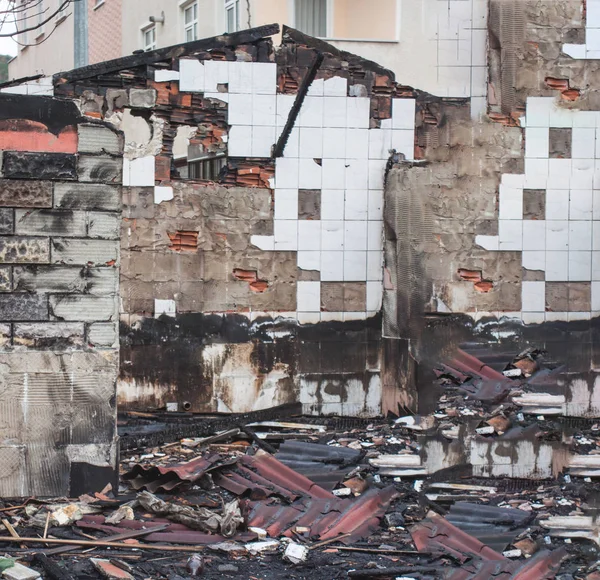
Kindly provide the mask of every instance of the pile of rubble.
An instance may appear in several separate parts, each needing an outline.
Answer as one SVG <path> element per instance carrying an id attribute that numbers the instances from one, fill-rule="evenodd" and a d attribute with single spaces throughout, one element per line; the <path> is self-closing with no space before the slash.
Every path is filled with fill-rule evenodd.
<path id="1" fill-rule="evenodd" d="M 569 421 L 541 406 L 548 396 L 554 370 L 544 362 L 544 352 L 523 352 L 502 368 L 494 368 L 461 350 L 452 362 L 438 368 L 439 407 L 429 416 L 392 416 L 374 423 L 363 419 L 301 417 L 299 405 L 290 405 L 240 416 L 204 418 L 172 413 L 127 413 L 120 419 L 122 454 L 120 483 L 76 500 L 28 501 L 2 506 L 3 541 L 2 575 L 7 578 L 150 578 L 175 580 L 195 576 L 206 578 L 370 578 L 437 579 L 600 580 L 599 538 L 592 470 L 574 465 L 572 457 L 589 458 L 600 454 L 599 426 L 592 420 Z M 542 465 L 546 446 L 550 455 L 552 474 Z M 552 454 L 562 449 L 560 463 Z"/>

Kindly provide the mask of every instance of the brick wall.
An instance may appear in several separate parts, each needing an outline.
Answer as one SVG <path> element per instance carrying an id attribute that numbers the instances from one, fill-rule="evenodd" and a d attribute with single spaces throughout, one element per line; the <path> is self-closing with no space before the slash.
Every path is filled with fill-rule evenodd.
<path id="1" fill-rule="evenodd" d="M 118 315 L 121 148 L 119 135 L 105 127 L 77 123 L 79 115 L 75 105 L 43 97 L 0 95 L 1 117 L 16 116 L 20 108 L 23 119 L 0 120 L 0 141 L 3 145 L 0 184 L 0 384 L 3 396 L 0 405 L 0 457 L 5 471 L 0 486 L 0 496 L 75 496 L 88 489 L 91 480 L 100 487 L 113 477 L 116 458 L 115 409 L 114 399 L 118 362 Z M 36 143 L 47 151 L 27 151 Z"/>
<path id="2" fill-rule="evenodd" d="M 89 61 L 90 64 L 96 63 L 116 58 L 122 56 L 122 35 L 121 31 L 122 15 L 122 0 L 107 0 L 96 8 L 96 0 L 88 0 L 88 39 Z"/>

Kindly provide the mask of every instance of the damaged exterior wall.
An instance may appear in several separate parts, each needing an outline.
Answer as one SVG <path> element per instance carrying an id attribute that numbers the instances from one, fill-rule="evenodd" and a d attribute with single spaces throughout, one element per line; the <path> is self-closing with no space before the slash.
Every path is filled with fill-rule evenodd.
<path id="1" fill-rule="evenodd" d="M 89 119 L 82 118 L 74 104 L 47 97 L 0 95 L 0 145 L 2 160 L 0 183 L 0 366 L 2 442 L 0 452 L 4 468 L 0 480 L 0 493 L 3 497 L 46 496 L 76 496 L 114 481 L 117 455 L 115 390 L 118 370 L 118 286 L 121 148 L 119 135 L 103 125 L 91 125 Z M 103 143 L 115 144 L 114 158 L 103 151 Z M 95 138 L 95 147 L 85 146 L 92 134 Z"/>

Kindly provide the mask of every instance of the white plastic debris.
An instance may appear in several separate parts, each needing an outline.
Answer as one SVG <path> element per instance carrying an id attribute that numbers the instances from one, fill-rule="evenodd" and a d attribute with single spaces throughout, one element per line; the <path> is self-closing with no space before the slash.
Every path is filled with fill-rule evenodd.
<path id="1" fill-rule="evenodd" d="M 520 368 L 516 368 L 514 369 L 510 369 L 503 371 L 503 375 L 506 377 L 518 377 L 522 375 L 523 374 L 521 369 Z"/>
<path id="2" fill-rule="evenodd" d="M 349 488 L 341 488 L 339 489 L 333 490 L 332 492 L 335 496 L 340 497 L 350 496 L 352 494 L 352 490 Z"/>
<path id="3" fill-rule="evenodd" d="M 279 546 L 279 541 L 275 540 L 269 540 L 265 541 L 258 541 L 245 544 L 245 547 L 247 551 L 254 555 L 269 552 L 273 552 L 277 550 Z"/>
<path id="4" fill-rule="evenodd" d="M 417 492 L 421 492 L 424 484 L 423 480 L 415 480 L 413 486 L 413 487 Z"/>
<path id="5" fill-rule="evenodd" d="M 476 429 L 476 433 L 482 435 L 494 434 L 495 430 L 493 426 L 485 426 Z"/>
<path id="6" fill-rule="evenodd" d="M 505 557 L 510 558 L 516 558 L 521 557 L 522 553 L 523 552 L 519 549 L 515 549 L 511 550 L 503 551 L 502 555 Z"/>
<path id="7" fill-rule="evenodd" d="M 261 528 L 255 527 L 249 527 L 248 530 L 256 534 L 259 540 L 262 540 L 266 539 L 267 535 L 267 531 Z"/>
<path id="8" fill-rule="evenodd" d="M 77 504 L 70 504 L 51 512 L 50 523 L 55 526 L 64 526 L 69 525 L 79 520 L 83 517 L 83 512 Z"/>
<path id="9" fill-rule="evenodd" d="M 38 572 L 19 563 L 15 562 L 13 566 L 4 570 L 2 576 L 10 580 L 34 580 L 42 577 Z"/>
<path id="10" fill-rule="evenodd" d="M 303 562 L 307 559 L 309 551 L 307 547 L 300 544 L 295 543 L 291 542 L 287 547 L 284 553 L 284 558 L 294 564 L 298 564 Z"/>

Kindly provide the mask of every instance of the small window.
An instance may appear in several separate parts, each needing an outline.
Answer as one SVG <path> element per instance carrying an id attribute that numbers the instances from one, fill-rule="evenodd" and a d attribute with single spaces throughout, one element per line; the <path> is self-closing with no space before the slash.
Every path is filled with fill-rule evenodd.
<path id="1" fill-rule="evenodd" d="M 195 2 L 183 8 L 184 14 L 184 34 L 185 42 L 190 42 L 198 39 L 198 4 Z"/>
<path id="2" fill-rule="evenodd" d="M 194 160 L 188 160 L 187 173 L 188 171 L 188 179 L 216 181 L 218 178 L 221 170 L 226 164 L 226 155 L 216 155 L 218 156 L 205 157 Z"/>
<path id="3" fill-rule="evenodd" d="M 27 45 L 28 44 L 28 40 L 29 34 L 27 30 L 29 26 L 28 16 L 27 12 L 24 12 L 22 16 L 22 20 L 21 29 L 24 31 L 21 33 L 21 37 L 20 41 L 23 45 Z"/>
<path id="4" fill-rule="evenodd" d="M 239 22 L 239 0 L 225 0 L 226 24 L 228 33 L 232 33 L 237 31 L 240 29 Z"/>
<path id="5" fill-rule="evenodd" d="M 327 0 L 295 0 L 295 28 L 309 35 L 316 37 L 325 37 L 327 34 Z"/>
<path id="6" fill-rule="evenodd" d="M 44 28 L 43 24 L 46 17 L 45 10 L 44 0 L 40 0 L 38 5 L 36 9 L 37 9 L 37 21 L 36 26 L 38 27 L 36 31 L 36 37 L 44 34 Z"/>
<path id="7" fill-rule="evenodd" d="M 151 51 L 157 49 L 156 40 L 156 26 L 152 26 L 142 31 L 143 37 L 143 47 L 144 51 Z"/>

